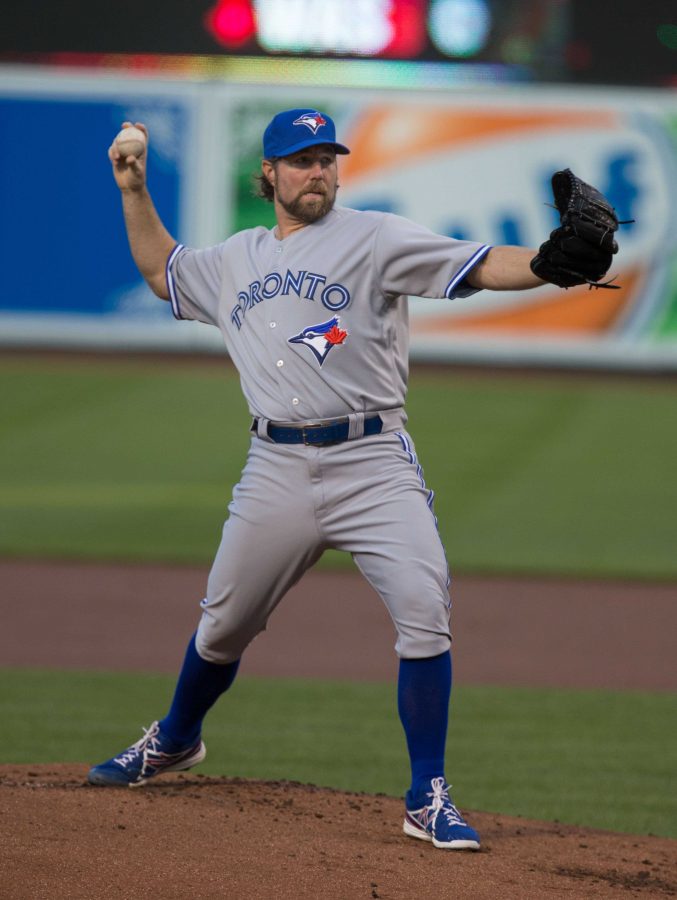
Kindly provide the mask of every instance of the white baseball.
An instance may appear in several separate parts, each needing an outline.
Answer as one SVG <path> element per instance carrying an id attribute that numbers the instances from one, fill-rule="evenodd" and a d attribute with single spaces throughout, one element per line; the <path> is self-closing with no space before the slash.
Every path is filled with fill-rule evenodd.
<path id="1" fill-rule="evenodd" d="M 130 126 L 121 130 L 116 137 L 114 143 L 122 158 L 126 158 L 131 155 L 137 157 L 141 156 L 146 147 L 146 138 L 144 132 L 134 126 Z"/>

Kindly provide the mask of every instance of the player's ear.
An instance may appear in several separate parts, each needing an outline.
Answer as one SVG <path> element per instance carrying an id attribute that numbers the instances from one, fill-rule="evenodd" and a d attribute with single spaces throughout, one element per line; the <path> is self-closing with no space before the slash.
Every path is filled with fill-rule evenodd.
<path id="1" fill-rule="evenodd" d="M 270 160 L 264 159 L 262 161 L 262 172 L 263 176 L 269 184 L 273 187 L 275 186 L 275 176 L 276 174 L 274 164 Z"/>

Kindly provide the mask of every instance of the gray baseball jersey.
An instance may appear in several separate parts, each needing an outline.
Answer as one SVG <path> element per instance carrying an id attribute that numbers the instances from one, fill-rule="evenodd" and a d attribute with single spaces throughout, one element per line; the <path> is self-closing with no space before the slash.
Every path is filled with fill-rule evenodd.
<path id="1" fill-rule="evenodd" d="M 222 663 L 236 659 L 265 624 L 276 603 L 328 546 L 347 551 L 386 603 L 398 633 L 396 651 L 403 657 L 429 657 L 445 651 L 450 644 L 448 571 L 432 508 L 433 493 L 427 489 L 411 438 L 404 429 L 408 363 L 408 295 L 449 299 L 474 293 L 464 277 L 488 252 L 489 246 L 446 238 L 399 216 L 338 208 L 279 242 L 272 230 L 260 227 L 238 233 L 217 246 L 200 251 L 177 245 L 167 262 L 167 280 L 174 316 L 218 326 L 238 371 L 251 414 L 260 420 L 240 483 L 236 486 L 209 581 L 197 638 L 198 651 L 206 659 Z M 384 421 L 383 433 L 369 436 L 351 430 L 351 440 L 329 446 L 286 445 L 269 442 L 260 422 L 300 423 L 378 413 Z"/>
<path id="2" fill-rule="evenodd" d="M 489 249 L 486 245 L 450 239 L 396 215 L 336 208 L 321 220 L 278 241 L 271 230 L 261 227 L 241 232 L 207 250 L 188 250 L 178 245 L 168 263 L 168 283 L 175 317 L 194 319 L 218 326 L 242 380 L 242 387 L 252 415 L 276 421 L 295 422 L 403 407 L 405 399 L 408 363 L 408 310 L 406 295 L 449 299 L 474 292 L 462 280 Z"/>

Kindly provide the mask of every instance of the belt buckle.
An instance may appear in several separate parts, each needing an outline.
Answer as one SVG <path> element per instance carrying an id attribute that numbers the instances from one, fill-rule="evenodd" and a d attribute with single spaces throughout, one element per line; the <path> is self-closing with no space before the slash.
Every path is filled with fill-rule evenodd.
<path id="1" fill-rule="evenodd" d="M 302 438 L 303 440 L 303 444 L 307 446 L 315 446 L 316 444 L 308 439 L 307 435 L 307 431 L 321 426 L 321 423 L 307 423 L 301 427 Z"/>
<path id="2" fill-rule="evenodd" d="M 343 442 L 343 438 L 336 439 L 332 439 L 321 441 L 310 441 L 307 436 L 306 431 L 310 431 L 314 429 L 325 428 L 330 427 L 331 423 L 316 422 L 314 423 L 308 423 L 301 428 L 304 446 L 324 447 Z"/>

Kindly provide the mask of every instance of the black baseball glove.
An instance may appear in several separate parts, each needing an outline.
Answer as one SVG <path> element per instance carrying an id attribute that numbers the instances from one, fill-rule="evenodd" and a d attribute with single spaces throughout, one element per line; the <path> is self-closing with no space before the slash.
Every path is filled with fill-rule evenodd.
<path id="1" fill-rule="evenodd" d="M 581 180 L 569 168 L 554 174 L 552 178 L 552 186 L 556 208 L 560 215 L 560 226 L 551 233 L 548 241 L 542 244 L 537 255 L 531 261 L 531 269 L 539 278 L 564 288 L 587 283 L 592 288 L 618 288 L 609 282 L 600 283 L 610 268 L 613 255 L 619 250 L 614 235 L 619 225 L 615 210 L 599 191 Z"/>

